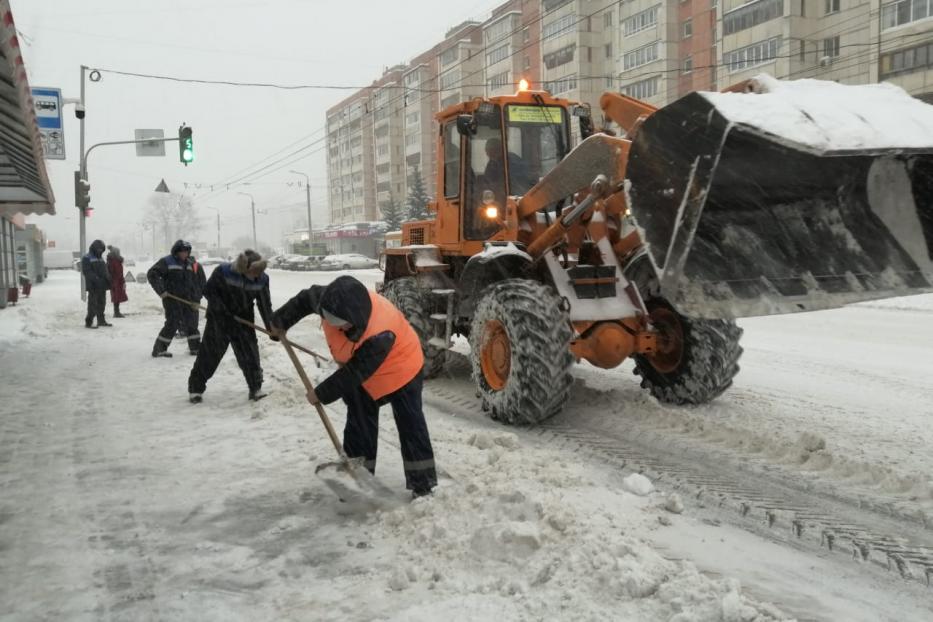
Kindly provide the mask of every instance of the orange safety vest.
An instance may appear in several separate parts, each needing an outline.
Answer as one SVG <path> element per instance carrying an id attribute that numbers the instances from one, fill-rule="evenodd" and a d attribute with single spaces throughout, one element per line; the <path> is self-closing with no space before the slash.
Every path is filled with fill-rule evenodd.
<path id="1" fill-rule="evenodd" d="M 404 316 L 390 301 L 373 291 L 368 291 L 373 305 L 369 321 L 363 334 L 357 342 L 350 341 L 343 331 L 323 320 L 322 325 L 329 349 L 335 361 L 340 364 L 346 364 L 352 357 L 357 349 L 369 338 L 386 331 L 392 331 L 395 336 L 395 342 L 387 357 L 372 375 L 363 383 L 363 387 L 373 400 L 378 400 L 402 388 L 417 376 L 424 364 L 423 354 L 418 336 Z"/>

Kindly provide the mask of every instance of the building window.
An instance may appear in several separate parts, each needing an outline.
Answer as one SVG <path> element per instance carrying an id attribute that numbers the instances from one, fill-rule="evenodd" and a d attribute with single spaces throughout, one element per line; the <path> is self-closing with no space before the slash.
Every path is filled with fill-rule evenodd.
<path id="1" fill-rule="evenodd" d="M 622 88 L 622 93 L 630 97 L 641 100 L 645 100 L 658 94 L 660 82 L 660 77 L 656 76 L 648 79 L 632 83 Z"/>
<path id="2" fill-rule="evenodd" d="M 408 113 L 406 116 L 406 125 L 415 125 L 419 123 L 420 119 L 420 112 L 416 112 Z"/>
<path id="3" fill-rule="evenodd" d="M 888 29 L 924 19 L 928 17 L 933 17 L 933 3 L 929 0 L 902 0 L 889 3 L 882 7 L 882 29 Z"/>
<path id="4" fill-rule="evenodd" d="M 524 59 L 523 65 L 523 69 L 526 71 L 530 69 L 531 67 L 531 59 L 529 56 L 525 56 Z"/>
<path id="5" fill-rule="evenodd" d="M 442 99 L 441 104 L 441 109 L 447 108 L 447 107 L 455 104 L 460 103 L 461 98 L 459 93 L 454 93 Z"/>
<path id="6" fill-rule="evenodd" d="M 577 76 L 574 74 L 563 78 L 551 81 L 545 82 L 543 86 L 545 91 L 547 91 L 552 94 L 558 94 L 568 92 L 577 88 Z"/>
<path id="7" fill-rule="evenodd" d="M 530 29 L 526 27 L 523 31 L 523 43 L 528 43 L 530 40 Z"/>
<path id="8" fill-rule="evenodd" d="M 545 12 L 550 12 L 570 2 L 570 0 L 543 0 L 543 7 Z"/>
<path id="9" fill-rule="evenodd" d="M 658 41 L 648 45 L 627 53 L 624 56 L 623 68 L 625 71 L 651 63 L 658 59 L 658 54 L 659 48 Z"/>
<path id="10" fill-rule="evenodd" d="M 687 56 L 683 62 L 683 66 L 682 70 L 684 74 L 691 73 L 693 69 L 693 65 L 692 56 Z"/>
<path id="11" fill-rule="evenodd" d="M 840 0 L 824 0 L 825 14 L 829 14 L 836 13 L 840 11 Z"/>
<path id="12" fill-rule="evenodd" d="M 457 85 L 460 81 L 460 72 L 458 68 L 457 70 L 451 70 L 443 74 L 440 78 L 439 85 L 442 90 L 447 90 Z"/>
<path id="13" fill-rule="evenodd" d="M 647 29 L 656 26 L 659 7 L 655 6 L 634 15 L 624 21 L 623 30 L 625 37 Z"/>
<path id="14" fill-rule="evenodd" d="M 455 46 L 445 51 L 440 55 L 440 62 L 442 66 L 446 66 L 452 63 L 457 60 L 459 49 Z"/>
<path id="15" fill-rule="evenodd" d="M 541 41 L 542 41 L 565 34 L 574 30 L 577 20 L 576 14 L 571 13 L 555 20 L 543 26 Z"/>
<path id="16" fill-rule="evenodd" d="M 832 59 L 839 56 L 840 50 L 840 37 L 838 36 L 823 39 L 822 47 L 823 53 L 823 57 L 826 58 Z"/>
<path id="17" fill-rule="evenodd" d="M 486 29 L 485 34 L 486 44 L 493 43 L 507 36 L 513 29 L 512 19 L 501 19 Z"/>
<path id="18" fill-rule="evenodd" d="M 784 8 L 784 0 L 755 0 L 754 2 L 744 5 L 723 15 L 723 29 L 724 35 L 733 34 L 782 16 Z M 825 0 L 829 2 L 834 1 L 838 3 L 839 0 Z"/>
<path id="19" fill-rule="evenodd" d="M 728 68 L 731 74 L 732 73 L 773 61 L 777 57 L 780 50 L 781 38 L 777 37 L 729 52 L 724 53 L 723 58 L 723 62 Z"/>
<path id="20" fill-rule="evenodd" d="M 613 21 L 613 14 L 610 10 L 609 12 L 605 13 L 603 17 L 604 17 L 604 23 L 603 25 L 606 30 L 612 27 Z"/>
<path id="21" fill-rule="evenodd" d="M 611 42 L 604 46 L 605 52 L 605 58 L 612 58 L 613 54 L 613 46 Z"/>
<path id="22" fill-rule="evenodd" d="M 411 133 L 411 134 L 406 135 L 405 143 L 407 147 L 416 144 L 419 138 L 419 134 L 415 133 Z"/>
<path id="23" fill-rule="evenodd" d="M 693 33 L 692 26 L 692 19 L 688 19 L 683 22 L 683 38 L 685 39 L 691 37 Z"/>
<path id="24" fill-rule="evenodd" d="M 486 54 L 486 65 L 487 67 L 506 59 L 509 57 L 509 45 L 505 44 L 492 50 Z"/>
<path id="25" fill-rule="evenodd" d="M 508 70 L 506 71 L 491 77 L 489 81 L 489 87 L 494 90 L 501 88 L 510 84 L 510 79 Z"/>
<path id="26" fill-rule="evenodd" d="M 543 62 L 548 69 L 553 69 L 562 65 L 573 61 L 575 53 L 576 44 L 575 43 L 548 54 L 543 55 Z"/>
<path id="27" fill-rule="evenodd" d="M 806 0 L 800 0 L 800 16 L 805 18 L 806 14 Z"/>
<path id="28" fill-rule="evenodd" d="M 910 48 L 882 54 L 880 61 L 880 74 L 882 78 L 903 73 L 909 73 L 933 67 L 933 43 L 928 43 Z"/>

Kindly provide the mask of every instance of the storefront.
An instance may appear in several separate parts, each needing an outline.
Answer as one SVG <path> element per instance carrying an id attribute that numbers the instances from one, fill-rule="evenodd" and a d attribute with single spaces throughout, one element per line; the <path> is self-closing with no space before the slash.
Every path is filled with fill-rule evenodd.
<path id="1" fill-rule="evenodd" d="M 10 7 L 9 0 L 0 0 L 0 99 L 5 105 L 0 107 L 0 309 L 16 298 L 16 291 L 20 285 L 20 274 L 17 253 L 17 231 L 25 231 L 25 214 L 54 214 L 54 197 L 46 171 L 31 93 Z"/>

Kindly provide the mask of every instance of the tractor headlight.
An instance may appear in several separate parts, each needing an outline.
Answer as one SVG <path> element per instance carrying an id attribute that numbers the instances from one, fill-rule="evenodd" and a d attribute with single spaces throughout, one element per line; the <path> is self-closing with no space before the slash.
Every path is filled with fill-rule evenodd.
<path id="1" fill-rule="evenodd" d="M 484 210 L 484 214 L 487 219 L 494 220 L 498 220 L 499 211 L 497 206 L 492 204 L 486 206 Z"/>

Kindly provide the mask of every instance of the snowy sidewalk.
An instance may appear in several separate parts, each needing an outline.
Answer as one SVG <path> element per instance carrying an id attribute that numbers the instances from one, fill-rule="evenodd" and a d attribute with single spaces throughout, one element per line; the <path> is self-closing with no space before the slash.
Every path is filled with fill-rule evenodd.
<path id="1" fill-rule="evenodd" d="M 17 394 L 4 396 L 0 433 L 0 619 L 369 620 L 735 620 L 782 619 L 781 611 L 750 596 L 735 579 L 754 578 L 753 591 L 815 619 L 879 618 L 869 607 L 878 594 L 859 588 L 849 609 L 836 594 L 817 602 L 822 589 L 807 572 L 835 573 L 833 563 L 810 564 L 804 555 L 665 511 L 666 494 L 625 492 L 621 474 L 535 432 L 510 429 L 490 421 L 463 415 L 458 406 L 427 395 L 426 411 L 439 463 L 449 473 L 433 498 L 407 503 L 394 424 L 384 416 L 378 476 L 400 492 L 398 508 L 365 516 L 347 514 L 313 473 L 314 464 L 333 459 L 333 452 L 281 348 L 272 342 L 260 341 L 269 397 L 254 405 L 230 352 L 197 407 L 186 402 L 186 378 L 192 362 L 179 341 L 172 346 L 175 358 L 153 360 L 148 354 L 161 321 L 159 301 L 142 285 L 130 287 L 129 317 L 107 330 L 84 330 L 74 273 L 54 273 L 26 304 L 0 313 L 0 324 L 11 318 L 29 333 L 0 329 L 0 373 Z M 326 283 L 333 275 L 274 275 L 272 280 L 275 305 L 315 279 Z M 294 340 L 323 351 L 321 332 L 308 320 L 293 331 Z M 706 569 L 740 575 L 728 579 L 700 573 L 690 558 Z M 342 426 L 342 408 L 332 408 L 336 425 Z"/>

